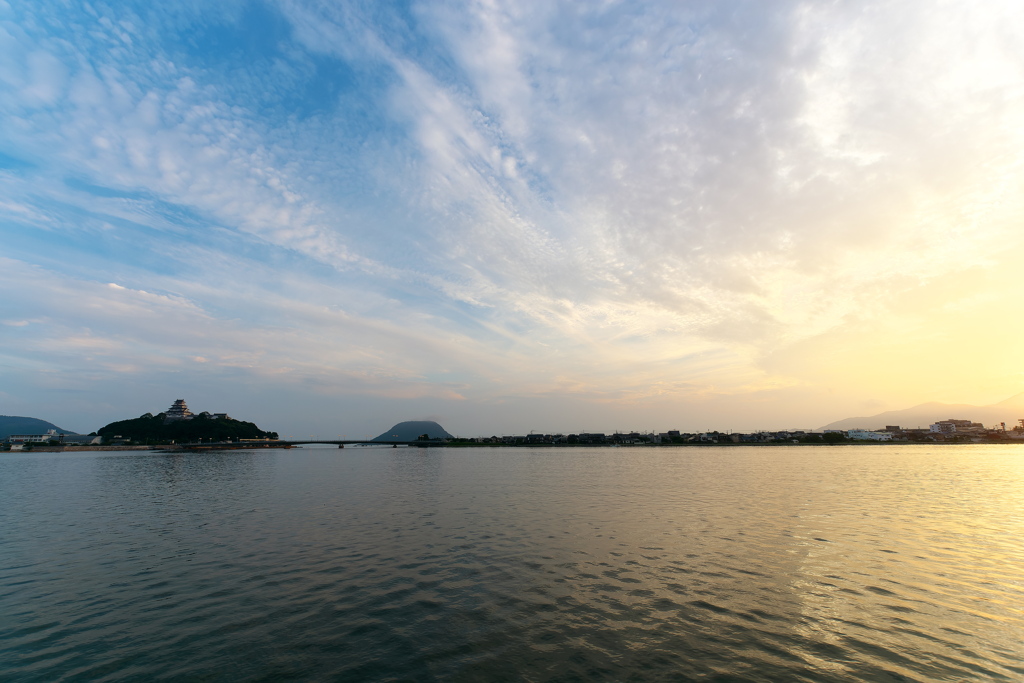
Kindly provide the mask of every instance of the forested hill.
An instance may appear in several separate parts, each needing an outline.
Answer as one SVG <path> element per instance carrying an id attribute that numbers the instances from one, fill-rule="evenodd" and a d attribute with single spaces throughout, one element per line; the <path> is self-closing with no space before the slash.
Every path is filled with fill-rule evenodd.
<path id="1" fill-rule="evenodd" d="M 61 428 L 47 421 L 35 418 L 16 416 L 0 416 L 0 440 L 5 439 L 13 434 L 45 434 L 49 429 L 53 429 L 60 433 L 75 435 L 76 433 Z"/>
<path id="2" fill-rule="evenodd" d="M 277 433 L 260 430 L 254 423 L 226 418 L 215 418 L 206 414 L 199 414 L 188 420 L 179 420 L 164 424 L 164 413 L 155 416 L 148 413 L 138 418 L 114 422 L 103 427 L 96 433 L 108 441 L 116 436 L 131 441 L 158 443 L 202 441 L 223 441 L 241 439 L 277 438 Z"/>
<path id="3" fill-rule="evenodd" d="M 373 441 L 414 441 L 425 435 L 431 439 L 445 439 L 453 436 L 435 421 L 408 421 L 397 424 L 382 434 L 374 438 Z"/>

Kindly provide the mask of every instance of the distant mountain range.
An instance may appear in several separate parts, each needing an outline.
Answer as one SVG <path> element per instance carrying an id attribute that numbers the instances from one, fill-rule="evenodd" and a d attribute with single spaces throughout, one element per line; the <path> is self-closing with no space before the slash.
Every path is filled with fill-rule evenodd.
<path id="1" fill-rule="evenodd" d="M 819 429 L 847 430 L 856 428 L 879 429 L 889 425 L 896 425 L 906 428 L 926 428 L 931 424 L 944 419 L 969 419 L 989 427 L 1005 421 L 1007 428 L 1017 424 L 1019 419 L 1024 418 L 1024 393 L 1020 393 L 1002 402 L 986 406 L 978 406 L 966 404 L 949 404 L 934 402 L 925 403 L 905 410 L 889 411 L 870 416 L 848 418 L 831 423 Z"/>
<path id="2" fill-rule="evenodd" d="M 374 438 L 373 441 L 415 441 L 422 435 L 426 434 L 430 439 L 440 439 L 449 438 L 453 436 L 447 432 L 438 423 L 431 421 L 409 421 L 396 424 L 389 430 Z"/>
<path id="3" fill-rule="evenodd" d="M 31 417 L 9 416 L 0 416 L 0 440 L 5 439 L 13 434 L 45 434 L 49 429 L 53 429 L 60 433 L 71 435 L 77 434 L 69 430 L 65 430 L 49 422 Z"/>

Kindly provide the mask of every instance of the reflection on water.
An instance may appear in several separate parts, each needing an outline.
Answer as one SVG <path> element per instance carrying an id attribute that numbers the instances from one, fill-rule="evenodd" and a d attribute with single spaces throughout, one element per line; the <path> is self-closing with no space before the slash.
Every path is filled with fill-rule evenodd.
<path id="1" fill-rule="evenodd" d="M 271 679 L 286 678 L 520 680 L 682 680 L 721 677 L 731 680 L 1015 680 L 1024 677 L 1024 504 L 1024 447 L 879 447 L 818 448 L 456 449 L 336 449 L 185 454 L 11 454 L 0 458 L 0 679 L 9 680 L 154 678 Z"/>

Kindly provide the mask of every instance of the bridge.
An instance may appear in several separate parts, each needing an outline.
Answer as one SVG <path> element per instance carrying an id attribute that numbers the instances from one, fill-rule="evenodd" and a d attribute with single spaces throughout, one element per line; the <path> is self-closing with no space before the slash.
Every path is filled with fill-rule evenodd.
<path id="1" fill-rule="evenodd" d="M 200 442 L 175 444 L 169 448 L 176 450 L 219 450 L 269 448 L 280 449 L 287 449 L 297 446 L 316 444 L 336 445 L 343 449 L 346 445 L 389 446 L 396 448 L 400 446 L 429 447 L 444 446 L 447 442 L 441 439 L 402 441 L 349 440 L 341 439 L 329 440 L 311 439 L 299 440 L 245 440 L 222 442 Z"/>

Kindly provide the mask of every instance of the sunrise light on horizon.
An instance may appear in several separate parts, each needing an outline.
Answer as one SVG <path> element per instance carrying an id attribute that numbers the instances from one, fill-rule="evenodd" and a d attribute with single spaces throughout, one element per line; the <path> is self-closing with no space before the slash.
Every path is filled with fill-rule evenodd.
<path id="1" fill-rule="evenodd" d="M 1024 314 L 1024 5 L 1013 2 L 602 2 L 334 2 L 326 0 L 73 4 L 0 1 L 0 413 L 37 416 L 83 432 L 186 398 L 193 409 L 237 413 L 282 433 L 375 435 L 400 420 L 437 419 L 453 434 L 568 430 L 813 428 L 835 420 L 934 401 L 988 405 L 1024 392 Z"/>

